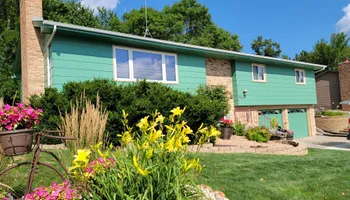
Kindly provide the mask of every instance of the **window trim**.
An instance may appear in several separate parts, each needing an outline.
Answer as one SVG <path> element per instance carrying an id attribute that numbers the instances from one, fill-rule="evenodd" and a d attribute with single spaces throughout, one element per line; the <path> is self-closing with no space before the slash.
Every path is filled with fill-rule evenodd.
<path id="1" fill-rule="evenodd" d="M 159 51 L 155 51 L 137 48 L 133 48 L 124 46 L 112 45 L 113 65 L 113 73 L 114 81 L 123 82 L 134 82 L 142 79 L 135 79 L 134 77 L 134 73 L 132 53 L 134 51 L 138 51 L 148 53 L 152 53 L 159 54 L 161 55 L 162 65 L 162 76 L 163 80 L 150 80 L 146 79 L 146 81 L 151 82 L 156 82 L 170 84 L 179 84 L 178 69 L 178 65 L 177 54 L 173 53 Z M 129 61 L 129 77 L 131 78 L 117 78 L 117 66 L 115 50 L 117 49 L 121 49 L 126 50 L 128 51 Z M 167 81 L 166 78 L 166 71 L 165 56 L 174 56 L 175 58 L 175 75 L 176 81 Z"/>
<path id="2" fill-rule="evenodd" d="M 295 83 L 299 85 L 306 85 L 306 76 L 305 69 L 297 68 L 295 68 L 294 73 L 295 79 Z M 296 71 L 302 71 L 304 74 L 304 82 L 297 82 L 297 80 Z"/>
<path id="3" fill-rule="evenodd" d="M 255 63 L 251 63 L 251 69 L 252 73 L 251 71 L 252 75 L 252 81 L 255 82 L 265 83 L 267 82 L 266 71 L 266 65 L 264 64 Z M 254 77 L 254 66 L 261 67 L 263 67 L 264 71 L 263 77 L 264 75 L 264 80 L 255 80 Z"/>

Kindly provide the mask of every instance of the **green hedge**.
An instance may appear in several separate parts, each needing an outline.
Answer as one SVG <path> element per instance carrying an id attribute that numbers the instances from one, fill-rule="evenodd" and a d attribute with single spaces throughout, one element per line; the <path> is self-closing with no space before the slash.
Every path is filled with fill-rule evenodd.
<path id="1" fill-rule="evenodd" d="M 31 105 L 36 108 L 41 108 L 45 111 L 40 128 L 51 129 L 57 129 L 60 122 L 59 113 L 70 112 L 70 101 L 79 98 L 85 92 L 86 97 L 94 102 L 96 101 L 96 94 L 98 93 L 103 106 L 109 111 L 109 115 L 107 131 L 110 135 L 110 139 L 114 144 L 118 144 L 117 134 L 123 131 L 121 119 L 121 115 L 123 108 L 129 115 L 129 119 L 130 125 L 135 125 L 140 118 L 152 114 L 156 109 L 164 115 L 168 115 L 170 110 L 178 106 L 186 108 L 184 116 L 190 127 L 197 129 L 202 122 L 206 125 L 214 125 L 220 118 L 226 114 L 228 110 L 228 106 L 225 94 L 222 87 L 199 87 L 195 94 L 174 90 L 170 87 L 159 83 L 152 83 L 144 81 L 139 81 L 135 83 L 116 85 L 114 81 L 103 79 L 96 79 L 92 81 L 76 82 L 69 82 L 64 85 L 61 93 L 54 88 L 47 88 L 42 96 L 32 96 L 30 100 Z"/>

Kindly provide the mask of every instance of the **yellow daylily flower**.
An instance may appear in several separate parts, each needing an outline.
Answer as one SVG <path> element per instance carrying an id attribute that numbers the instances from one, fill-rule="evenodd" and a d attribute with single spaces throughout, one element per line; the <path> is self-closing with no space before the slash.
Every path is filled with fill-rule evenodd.
<path id="1" fill-rule="evenodd" d="M 185 106 L 185 108 L 181 110 L 181 108 L 179 107 L 177 107 L 173 109 L 172 108 L 171 113 L 173 113 L 174 116 L 179 116 L 183 114 L 186 108 Z"/>
<path id="2" fill-rule="evenodd" d="M 89 156 L 91 153 L 92 152 L 88 149 L 80 149 L 77 151 L 77 155 L 73 156 L 76 158 L 72 161 L 76 163 L 77 162 L 84 162 L 86 165 L 89 161 Z"/>
<path id="3" fill-rule="evenodd" d="M 133 163 L 135 167 L 139 174 L 141 174 L 143 176 L 147 176 L 149 174 L 148 170 L 145 169 L 144 171 L 139 165 L 137 161 L 137 160 L 136 156 L 133 156 Z"/>
<path id="4" fill-rule="evenodd" d="M 136 126 L 137 126 L 142 130 L 146 130 L 147 129 L 149 125 L 148 120 L 149 116 L 145 116 L 147 117 L 142 118 L 140 121 Z"/>
<path id="5" fill-rule="evenodd" d="M 133 139 L 129 131 L 124 132 L 121 136 L 120 134 L 116 136 L 121 137 L 121 143 L 125 145 L 130 143 L 133 142 Z"/>
<path id="6" fill-rule="evenodd" d="M 156 122 L 158 122 L 163 123 L 165 118 L 164 116 L 160 114 L 161 115 L 158 115 L 157 119 L 156 117 Z"/>

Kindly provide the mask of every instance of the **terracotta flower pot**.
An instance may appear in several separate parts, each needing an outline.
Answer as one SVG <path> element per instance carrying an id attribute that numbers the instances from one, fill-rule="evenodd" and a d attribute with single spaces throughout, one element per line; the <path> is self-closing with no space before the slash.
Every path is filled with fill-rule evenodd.
<path id="1" fill-rule="evenodd" d="M 229 140 L 231 137 L 233 133 L 233 128 L 231 127 L 222 127 L 221 129 L 221 133 L 220 138 L 225 140 Z"/>
<path id="2" fill-rule="evenodd" d="M 33 136 L 33 130 L 31 129 L 20 129 L 22 130 L 10 131 L 1 131 L 0 134 L 0 143 L 5 155 L 8 156 L 17 155 L 21 155 L 29 152 L 32 150 Z"/>

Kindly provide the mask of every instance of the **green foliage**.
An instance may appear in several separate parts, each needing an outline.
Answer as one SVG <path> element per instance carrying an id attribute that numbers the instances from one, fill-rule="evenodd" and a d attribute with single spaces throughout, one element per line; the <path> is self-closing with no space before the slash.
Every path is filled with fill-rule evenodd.
<path id="1" fill-rule="evenodd" d="M 18 43 L 19 33 L 19 1 L 15 0 L 2 0 L 0 3 L 0 97 L 4 97 L 4 103 L 10 104 L 14 101 L 18 101 L 20 96 L 19 91 L 19 82 L 14 78 L 13 70 L 14 72 L 13 66 L 16 56 L 16 48 Z M 13 98 L 16 96 L 16 99 Z"/>
<path id="2" fill-rule="evenodd" d="M 348 112 L 339 111 L 329 110 L 325 110 L 323 111 L 322 111 L 318 113 L 317 114 L 317 115 L 326 116 L 347 116 L 348 114 Z"/>
<path id="3" fill-rule="evenodd" d="M 258 55 L 260 55 L 272 57 L 279 57 L 281 53 L 280 44 L 276 42 L 274 42 L 270 39 L 265 39 L 264 41 L 262 36 L 258 36 L 256 40 L 255 38 L 251 44 L 252 51 L 253 50 Z"/>
<path id="4" fill-rule="evenodd" d="M 86 97 L 96 104 L 96 94 L 99 94 L 102 106 L 109 111 L 108 121 L 106 131 L 111 134 L 111 140 L 114 144 L 118 144 L 117 134 L 123 131 L 123 127 L 121 114 L 121 110 L 125 110 L 129 115 L 129 121 L 130 125 L 135 125 L 141 117 L 151 115 L 155 109 L 164 114 L 169 114 L 169 110 L 175 107 L 186 107 L 186 112 L 183 117 L 194 130 L 197 130 L 203 121 L 205 126 L 214 124 L 229 111 L 226 98 L 223 87 L 199 87 L 196 94 L 174 90 L 164 84 L 141 81 L 135 83 L 131 83 L 118 85 L 113 81 L 102 79 L 96 79 L 91 81 L 77 82 L 72 82 L 66 83 L 63 87 L 62 92 L 58 92 L 55 88 L 46 89 L 44 94 L 40 96 L 34 95 L 30 100 L 31 105 L 35 108 L 41 108 L 45 111 L 41 124 L 42 128 L 53 129 L 57 129 L 57 125 L 60 123 L 59 112 L 63 114 L 67 111 L 69 112 L 69 100 L 79 98 L 85 92 Z"/>
<path id="5" fill-rule="evenodd" d="M 273 117 L 270 122 L 270 127 L 273 128 L 277 128 L 279 125 L 277 121 L 277 118 L 275 117 Z"/>
<path id="6" fill-rule="evenodd" d="M 194 133 L 184 120 L 182 120 L 182 116 L 185 110 L 178 107 L 171 110 L 172 115 L 165 117 L 157 111 L 150 116 L 142 118 L 135 127 L 128 126 L 128 114 L 123 111 L 123 122 L 125 130 L 120 136 L 122 147 L 116 151 L 111 147 L 112 151 L 105 151 L 101 148 L 102 142 L 90 149 L 79 150 L 73 162 L 72 172 L 77 181 L 83 189 L 83 193 L 86 199 L 104 199 L 108 200 L 123 199 L 141 199 L 150 200 L 157 199 L 161 200 L 192 199 L 199 196 L 195 181 L 196 176 L 201 172 L 202 167 L 199 159 L 190 158 L 194 155 L 187 155 L 189 135 Z M 211 137 L 217 137 L 221 134 L 213 127 L 209 128 L 201 126 L 197 134 L 201 136 L 196 144 L 201 145 L 207 141 Z M 164 121 L 171 121 L 168 125 L 164 125 Z"/>
<path id="7" fill-rule="evenodd" d="M 255 127 L 247 130 L 246 134 L 248 139 L 253 141 L 262 142 L 268 142 L 271 136 L 271 134 L 268 129 L 267 129 L 263 127 Z"/>
<path id="8" fill-rule="evenodd" d="M 339 63 L 343 62 L 345 59 L 350 58 L 350 48 L 349 44 L 350 38 L 344 33 L 332 33 L 329 43 L 324 39 L 318 40 L 312 50 L 308 52 L 304 50 L 299 54 L 295 55 L 295 60 L 300 61 L 319 64 L 325 65 L 329 66 L 331 70 L 336 70 Z"/>
<path id="9" fill-rule="evenodd" d="M 236 121 L 233 125 L 233 130 L 234 134 L 236 134 L 238 136 L 244 136 L 245 134 L 246 125 L 242 123 L 239 121 L 237 123 Z"/>

